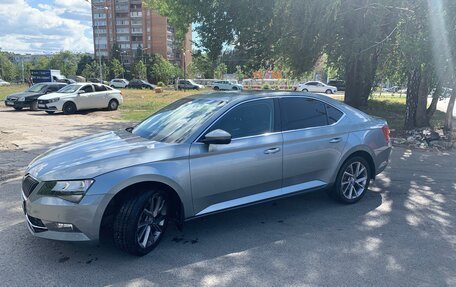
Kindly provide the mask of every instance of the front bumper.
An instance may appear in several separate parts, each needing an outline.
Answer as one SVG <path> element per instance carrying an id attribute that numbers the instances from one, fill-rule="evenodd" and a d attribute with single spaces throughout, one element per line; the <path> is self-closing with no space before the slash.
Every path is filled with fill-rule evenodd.
<path id="1" fill-rule="evenodd" d="M 20 108 L 30 108 L 32 103 L 31 101 L 16 101 L 18 100 L 13 101 L 6 99 L 5 102 L 5 106 L 9 107 Z"/>
<path id="2" fill-rule="evenodd" d="M 63 106 L 63 105 L 62 101 L 54 102 L 50 103 L 46 102 L 48 101 L 38 100 L 38 108 L 39 110 L 48 111 L 61 111 Z"/>
<path id="3" fill-rule="evenodd" d="M 22 191 L 23 209 L 27 226 L 32 235 L 43 238 L 56 240 L 69 241 L 81 241 L 98 240 L 99 236 L 99 230 L 102 216 L 102 212 L 100 213 L 100 204 L 105 196 L 104 194 L 92 195 L 85 195 L 81 202 L 77 203 L 70 202 L 57 197 L 38 195 L 37 192 L 43 183 L 40 183 L 28 197 L 28 199 Z"/>

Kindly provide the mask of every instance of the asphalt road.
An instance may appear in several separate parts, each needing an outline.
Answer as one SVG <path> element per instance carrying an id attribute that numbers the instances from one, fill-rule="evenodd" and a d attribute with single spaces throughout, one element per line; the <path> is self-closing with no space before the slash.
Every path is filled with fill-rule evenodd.
<path id="1" fill-rule="evenodd" d="M 109 241 L 100 244 L 56 242 L 33 237 L 26 228 L 20 203 L 20 181 L 11 175 L 0 183 L 0 286 L 270 286 L 456 286 L 456 154 L 418 151 L 394 148 L 391 165 L 375 182 L 361 202 L 354 205 L 343 205 L 333 202 L 322 192 L 310 193 L 227 212 L 188 222 L 182 233 L 171 225 L 157 249 L 147 256 L 137 258 L 116 250 Z M 24 154 L 19 160 L 24 163 L 47 146 L 44 138 L 37 150 L 24 146 L 13 151 L 17 155 Z M 6 116 L 0 113 L 0 131 L 5 122 Z M 47 118 L 53 121 L 59 117 L 38 118 L 43 126 Z M 11 155 L 4 150 L 0 155 L 4 158 Z M 102 127 L 97 125 L 92 132 Z"/>

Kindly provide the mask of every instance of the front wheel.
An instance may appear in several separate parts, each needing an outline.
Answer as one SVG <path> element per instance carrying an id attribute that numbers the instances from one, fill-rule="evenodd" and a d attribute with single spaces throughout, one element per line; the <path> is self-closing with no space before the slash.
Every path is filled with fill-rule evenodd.
<path id="1" fill-rule="evenodd" d="M 15 107 L 13 108 L 17 111 L 20 111 L 24 108 L 20 107 Z"/>
<path id="2" fill-rule="evenodd" d="M 30 108 L 32 111 L 37 111 L 38 109 L 38 101 L 36 100 L 32 102 Z"/>
<path id="3" fill-rule="evenodd" d="M 159 190 L 152 190 L 143 192 L 138 195 L 127 200 L 120 208 L 114 220 L 113 230 L 114 244 L 119 248 L 134 255 L 141 256 L 145 255 L 152 251 L 159 243 L 167 227 L 169 216 L 169 204 L 167 194 Z"/>
<path id="4" fill-rule="evenodd" d="M 335 184 L 330 192 L 335 199 L 341 202 L 349 204 L 354 203 L 358 201 L 364 196 L 368 189 L 371 178 L 371 173 L 369 163 L 362 157 L 356 156 L 351 158 L 350 158 L 342 165 L 337 176 Z"/>
<path id="5" fill-rule="evenodd" d="M 74 114 L 77 110 L 76 105 L 72 102 L 68 102 L 64 104 L 62 109 L 64 114 L 67 115 Z"/>
<path id="6" fill-rule="evenodd" d="M 218 91 L 219 90 L 221 89 L 217 86 L 213 88 L 215 89 L 214 90 Z"/>
<path id="7" fill-rule="evenodd" d="M 308 89 L 303 89 L 302 92 L 308 92 Z"/>
<path id="8" fill-rule="evenodd" d="M 233 87 L 232 90 L 237 91 L 238 89 L 238 87 Z"/>
<path id="9" fill-rule="evenodd" d="M 46 111 L 47 114 L 54 114 L 56 112 L 52 111 Z"/>
<path id="10" fill-rule="evenodd" d="M 327 89 L 325 93 L 328 94 L 333 94 L 332 90 L 328 89 L 328 91 Z"/>

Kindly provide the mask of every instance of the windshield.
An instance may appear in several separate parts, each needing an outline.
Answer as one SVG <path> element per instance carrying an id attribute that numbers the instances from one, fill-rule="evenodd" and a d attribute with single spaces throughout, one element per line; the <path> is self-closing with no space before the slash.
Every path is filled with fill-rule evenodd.
<path id="1" fill-rule="evenodd" d="M 179 143 L 185 140 L 211 116 L 218 110 L 226 104 L 226 102 L 218 99 L 199 99 L 185 98 L 177 101 L 160 110 L 146 119 L 133 129 L 132 133 L 139 136 L 155 141 L 171 143 Z"/>
<path id="2" fill-rule="evenodd" d="M 36 84 L 30 87 L 30 88 L 25 91 L 27 92 L 39 92 L 44 89 L 47 85 L 45 84 Z"/>
<path id="3" fill-rule="evenodd" d="M 57 91 L 60 93 L 72 93 L 78 90 L 82 85 L 78 84 L 72 84 L 68 85 Z"/>

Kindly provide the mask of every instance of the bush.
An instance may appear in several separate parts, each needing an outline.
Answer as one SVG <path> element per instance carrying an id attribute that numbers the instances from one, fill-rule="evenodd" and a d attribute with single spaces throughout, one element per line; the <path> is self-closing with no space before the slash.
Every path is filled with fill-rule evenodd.
<path id="1" fill-rule="evenodd" d="M 271 89 L 270 88 L 268 84 L 264 84 L 262 87 L 262 89 L 266 89 L 265 90 Z"/>
<path id="2" fill-rule="evenodd" d="M 160 87 L 166 86 L 164 84 L 164 83 L 160 81 L 160 82 L 157 83 L 157 86 Z"/>

